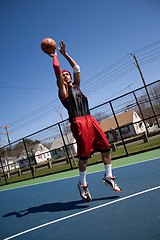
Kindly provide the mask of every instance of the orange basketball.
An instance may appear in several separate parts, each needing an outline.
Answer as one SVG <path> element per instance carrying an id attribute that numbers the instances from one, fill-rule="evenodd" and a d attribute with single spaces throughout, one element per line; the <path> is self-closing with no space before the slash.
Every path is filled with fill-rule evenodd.
<path id="1" fill-rule="evenodd" d="M 56 43 L 53 39 L 49 38 L 44 39 L 41 43 L 41 48 L 44 53 L 49 54 L 54 53 L 56 48 Z"/>

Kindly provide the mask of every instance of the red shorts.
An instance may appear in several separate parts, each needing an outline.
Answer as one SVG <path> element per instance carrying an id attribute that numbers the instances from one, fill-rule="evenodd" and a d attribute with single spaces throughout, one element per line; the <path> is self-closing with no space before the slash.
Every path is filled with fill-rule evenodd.
<path id="1" fill-rule="evenodd" d="M 72 120 L 71 123 L 71 130 L 75 139 L 76 139 L 78 151 L 78 155 L 81 157 L 89 157 L 90 154 L 95 151 L 103 152 L 104 151 L 109 151 L 110 149 L 110 147 L 107 139 L 102 129 L 96 119 L 94 118 L 90 115 L 87 116 L 77 117 Z"/>

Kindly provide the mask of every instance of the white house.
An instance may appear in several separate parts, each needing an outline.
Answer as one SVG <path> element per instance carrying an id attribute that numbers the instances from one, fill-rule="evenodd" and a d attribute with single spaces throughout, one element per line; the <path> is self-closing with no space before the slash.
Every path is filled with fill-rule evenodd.
<path id="1" fill-rule="evenodd" d="M 129 111 L 122 113 L 116 116 L 118 123 L 121 128 L 122 135 L 125 139 L 126 138 L 140 134 L 146 132 L 146 128 L 144 123 L 138 115 L 134 110 L 129 110 Z M 105 133 L 107 137 L 109 142 L 115 142 L 121 139 L 120 134 L 118 130 L 116 122 L 114 117 L 106 119 L 102 121 L 101 121 L 100 125 Z"/>
<path id="2" fill-rule="evenodd" d="M 2 160 L 1 161 L 3 166 L 3 170 L 6 172 L 11 171 L 15 169 L 18 169 L 20 167 L 19 164 L 18 159 L 15 157 L 4 157 L 0 159 Z M 2 168 L 1 169 L 2 171 Z"/>
<path id="3" fill-rule="evenodd" d="M 27 148 L 28 154 L 30 158 L 30 161 L 31 165 L 33 164 L 37 164 L 47 161 L 51 159 L 51 155 L 48 148 L 47 148 L 43 145 L 41 143 L 37 143 L 39 144 L 34 145 L 31 147 Z M 19 164 L 21 168 L 29 165 L 29 162 L 27 158 L 27 155 L 25 150 L 23 150 L 20 155 L 18 159 Z"/>
<path id="4" fill-rule="evenodd" d="M 54 159 L 65 156 L 67 155 L 64 144 L 62 137 L 58 137 L 60 138 L 55 138 L 51 146 L 50 150 L 52 158 Z M 70 146 L 67 146 L 67 151 L 68 149 L 69 154 L 76 154 L 77 152 L 77 146 L 76 141 L 72 134 L 73 133 L 69 133 L 65 135 L 63 135 L 64 139 L 66 145 L 68 145 Z"/>

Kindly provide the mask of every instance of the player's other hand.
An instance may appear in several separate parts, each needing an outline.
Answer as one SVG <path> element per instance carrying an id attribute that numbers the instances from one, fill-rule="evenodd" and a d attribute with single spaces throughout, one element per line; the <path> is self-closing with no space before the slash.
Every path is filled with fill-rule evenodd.
<path id="1" fill-rule="evenodd" d="M 65 43 L 62 41 L 60 41 L 59 43 L 60 45 L 60 49 L 58 46 L 58 49 L 62 55 L 65 55 L 66 54 L 66 50 Z"/>

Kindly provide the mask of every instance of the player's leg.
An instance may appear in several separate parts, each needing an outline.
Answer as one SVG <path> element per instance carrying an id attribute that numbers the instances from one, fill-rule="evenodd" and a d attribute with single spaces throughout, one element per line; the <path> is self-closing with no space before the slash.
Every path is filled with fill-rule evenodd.
<path id="1" fill-rule="evenodd" d="M 88 185 L 86 179 L 86 170 L 88 157 L 92 151 L 93 150 L 92 141 L 91 131 L 92 129 L 90 125 L 88 123 L 87 117 L 78 117 L 72 121 L 71 125 L 71 129 L 74 136 L 76 140 L 77 144 L 78 152 L 78 156 L 80 157 L 79 162 L 79 173 L 80 177 L 78 185 L 78 188 L 81 196 L 84 200 L 88 202 L 92 201 L 92 199 L 88 189 Z"/>
<path id="2" fill-rule="evenodd" d="M 90 193 L 88 189 L 88 184 L 86 180 L 86 176 L 87 160 L 89 159 L 79 159 L 79 179 L 78 188 L 81 196 L 84 200 L 88 202 L 92 201 L 92 199 Z"/>
<path id="3" fill-rule="evenodd" d="M 95 138 L 94 145 L 95 149 L 97 149 L 101 151 L 102 155 L 102 160 L 104 164 L 105 170 L 105 175 L 102 181 L 103 181 L 104 185 L 105 184 L 114 190 L 120 192 L 122 191 L 120 187 L 117 184 L 114 176 L 112 176 L 111 156 L 110 151 L 110 147 L 107 139 L 104 133 L 104 132 L 98 122 L 92 116 L 92 121 L 94 129 L 95 134 Z"/>
<path id="4" fill-rule="evenodd" d="M 79 181 L 83 186 L 87 186 L 86 177 L 86 173 L 87 163 L 87 159 L 81 160 L 83 159 L 79 159 L 79 166 L 80 180 Z"/>
<path id="5" fill-rule="evenodd" d="M 106 151 L 101 153 L 102 160 L 104 164 L 105 170 L 105 174 L 108 176 L 112 177 L 112 171 L 111 160 L 111 156 L 110 151 Z"/>
<path id="6" fill-rule="evenodd" d="M 115 178 L 112 174 L 111 156 L 110 152 L 108 151 L 104 152 L 101 153 L 102 157 L 102 160 L 104 164 L 105 170 L 105 175 L 102 181 L 104 184 L 108 186 L 115 191 L 121 192 L 122 191 L 120 187 L 118 185 L 115 180 Z"/>

